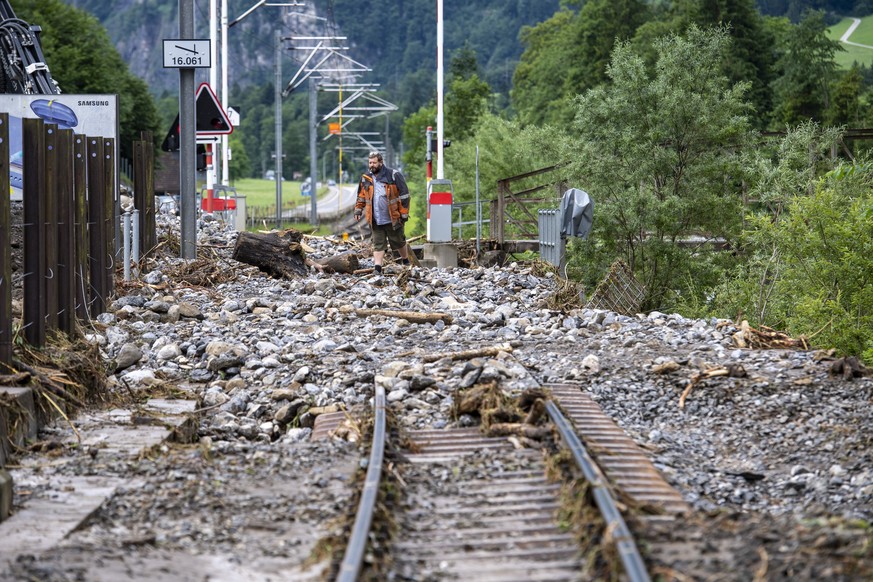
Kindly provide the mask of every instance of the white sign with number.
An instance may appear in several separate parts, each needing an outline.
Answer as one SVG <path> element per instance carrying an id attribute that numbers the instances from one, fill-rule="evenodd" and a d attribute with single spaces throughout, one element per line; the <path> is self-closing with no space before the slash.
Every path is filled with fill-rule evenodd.
<path id="1" fill-rule="evenodd" d="M 163 39 L 163 68 L 211 68 L 211 47 L 209 39 Z"/>

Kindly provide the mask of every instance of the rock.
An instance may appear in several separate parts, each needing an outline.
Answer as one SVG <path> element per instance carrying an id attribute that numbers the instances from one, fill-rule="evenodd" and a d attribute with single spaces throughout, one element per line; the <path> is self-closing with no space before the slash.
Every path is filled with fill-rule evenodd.
<path id="1" fill-rule="evenodd" d="M 178 313 L 181 318 L 202 319 L 203 315 L 198 307 L 193 304 L 189 302 L 184 301 L 178 304 Z"/>
<path id="2" fill-rule="evenodd" d="M 436 380 L 429 376 L 415 376 L 410 383 L 410 390 L 413 392 L 420 392 L 436 384 Z"/>
<path id="3" fill-rule="evenodd" d="M 120 371 L 125 369 L 139 362 L 143 356 L 143 352 L 136 344 L 130 343 L 124 343 L 116 357 L 116 369 Z"/>
<path id="4" fill-rule="evenodd" d="M 147 369 L 137 370 L 125 374 L 120 378 L 127 384 L 134 386 L 147 386 L 155 384 L 159 382 L 155 375 L 154 371 Z"/>
<path id="5" fill-rule="evenodd" d="M 294 400 L 297 394 L 295 390 L 289 389 L 276 389 L 271 394 L 271 399 L 276 401 L 289 400 Z"/>
<path id="6" fill-rule="evenodd" d="M 309 439 L 312 431 L 311 428 L 289 428 L 287 431 L 283 440 L 288 443 L 296 443 L 303 442 Z"/>
<path id="7" fill-rule="evenodd" d="M 299 411 L 305 404 L 304 399 L 297 399 L 281 407 L 274 415 L 274 420 L 281 424 L 287 424 L 291 422 L 296 418 Z"/>

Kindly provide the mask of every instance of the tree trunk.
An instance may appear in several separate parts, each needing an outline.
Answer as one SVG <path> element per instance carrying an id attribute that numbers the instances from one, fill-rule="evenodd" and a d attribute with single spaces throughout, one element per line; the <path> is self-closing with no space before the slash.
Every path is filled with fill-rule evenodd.
<path id="1" fill-rule="evenodd" d="M 359 269 L 359 259 L 358 254 L 352 251 L 348 251 L 338 255 L 324 259 L 319 260 L 314 262 L 323 267 L 324 272 L 331 273 L 339 273 L 350 274 Z"/>
<path id="2" fill-rule="evenodd" d="M 300 243 L 303 234 L 298 231 L 290 229 L 282 232 L 256 233 L 241 231 L 238 236 L 232 256 L 235 260 L 258 267 L 262 271 L 276 277 L 292 278 L 296 276 L 302 276 L 307 274 L 306 257 Z"/>

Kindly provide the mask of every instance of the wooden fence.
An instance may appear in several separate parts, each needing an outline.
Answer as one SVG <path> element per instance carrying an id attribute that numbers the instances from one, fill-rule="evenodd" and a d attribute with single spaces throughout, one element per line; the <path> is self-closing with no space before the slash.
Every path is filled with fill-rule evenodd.
<path id="1" fill-rule="evenodd" d="M 78 334 L 78 320 L 86 320 L 104 312 L 114 290 L 115 270 L 119 262 L 119 202 L 116 198 L 117 164 L 114 139 L 79 135 L 38 119 L 22 119 L 23 169 L 23 264 L 19 274 L 23 300 L 21 327 L 24 339 L 32 346 L 40 347 L 45 344 L 47 331 L 59 330 L 71 336 Z M 14 328 L 11 301 L 14 284 L 12 270 L 9 153 L 9 114 L 0 112 L 0 363 L 7 364 L 11 361 Z M 154 229 L 145 228 L 140 248 L 154 248 Z M 154 176 L 154 166 L 141 161 L 139 169 L 145 183 L 149 183 L 148 175 Z M 145 195 L 144 209 L 151 200 L 151 220 L 154 220 L 154 196 Z M 148 221 L 149 212 L 140 213 Z M 140 150 L 150 149 L 141 143 Z"/>
<path id="2" fill-rule="evenodd" d="M 500 245 L 504 244 L 508 235 L 515 239 L 538 239 L 538 226 L 537 209 L 543 207 L 557 207 L 567 184 L 548 178 L 560 166 L 556 165 L 499 180 L 497 186 L 497 198 L 491 200 L 490 217 L 490 237 Z M 541 194 L 535 197 L 530 195 L 545 191 L 551 188 L 555 192 L 550 196 Z M 538 176 L 543 177 L 532 181 L 531 179 Z M 523 185 L 521 190 L 517 190 L 518 185 Z"/>

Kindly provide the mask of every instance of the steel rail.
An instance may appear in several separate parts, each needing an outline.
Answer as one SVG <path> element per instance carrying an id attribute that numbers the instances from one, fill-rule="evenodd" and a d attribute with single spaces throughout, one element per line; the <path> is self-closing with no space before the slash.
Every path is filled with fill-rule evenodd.
<path id="1" fill-rule="evenodd" d="M 626 573 L 630 582 L 650 582 L 650 578 L 636 544 L 609 491 L 603 474 L 588 453 L 569 422 L 564 416 L 554 401 L 550 400 L 545 403 L 549 415 L 586 479 L 591 485 L 595 501 L 607 524 L 607 531 L 611 533 Z"/>
<path id="2" fill-rule="evenodd" d="M 368 468 L 355 520 L 337 580 L 341 582 L 355 582 L 360 572 L 372 522 L 374 510 L 379 488 L 384 451 L 385 439 L 385 392 L 382 386 L 376 385 L 374 403 L 374 429 Z"/>

